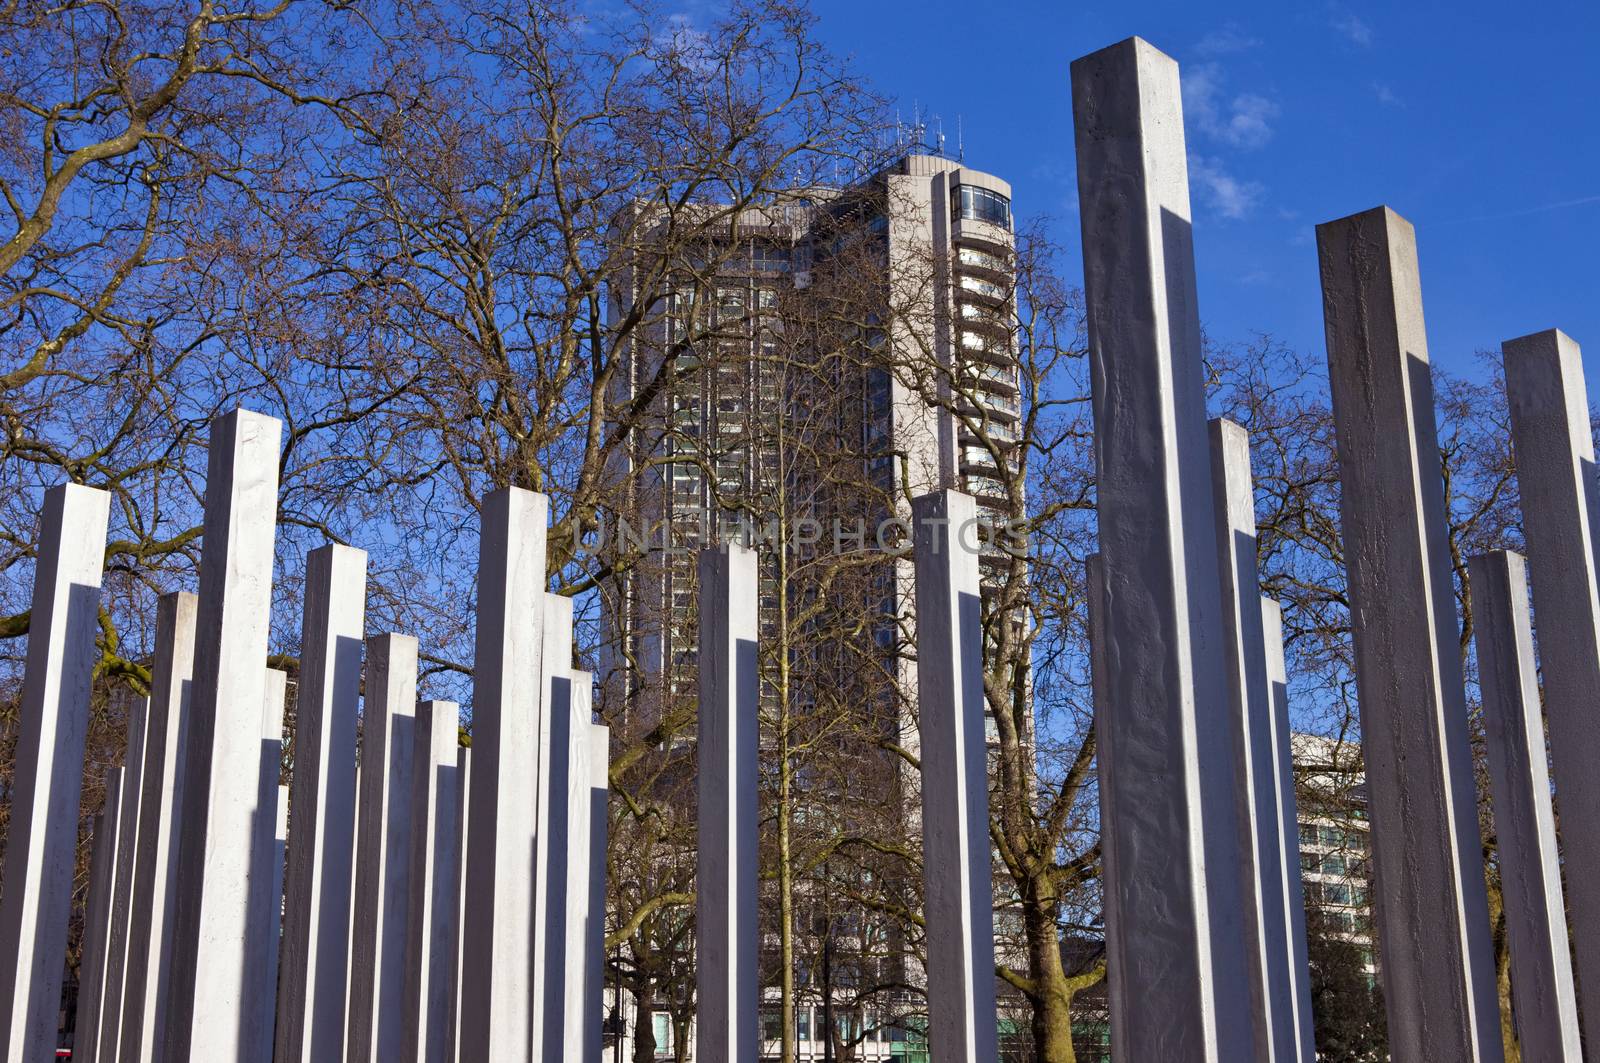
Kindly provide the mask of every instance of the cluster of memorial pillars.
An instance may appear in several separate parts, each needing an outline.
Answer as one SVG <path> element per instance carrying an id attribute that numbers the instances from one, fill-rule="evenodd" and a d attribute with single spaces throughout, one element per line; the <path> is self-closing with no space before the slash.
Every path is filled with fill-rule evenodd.
<path id="1" fill-rule="evenodd" d="M 1100 550 L 1089 575 L 1113 1049 L 1117 1059 L 1313 1060 L 1280 615 L 1257 591 L 1248 441 L 1241 427 L 1213 420 L 1207 440 L 1186 163 L 1177 63 L 1133 38 L 1075 62 L 1072 75 L 1094 405 Z M 1373 856 L 1375 920 L 1392 1055 L 1399 1061 L 1501 1061 L 1503 1054 L 1459 637 L 1413 228 L 1381 207 L 1317 227 Z M 1600 519 L 1589 414 L 1577 345 L 1554 330 L 1504 344 L 1504 370 L 1533 586 L 1563 831 L 1558 855 L 1523 559 L 1507 550 L 1469 559 L 1480 681 L 1520 1045 L 1525 1059 L 1579 1061 L 1579 1003 L 1590 1024 L 1600 1015 L 1600 891 L 1577 888 L 1569 895 L 1580 1000 L 1575 993 L 1559 860 L 1573 883 L 1600 877 L 1600 727 L 1600 595 L 1594 526 Z"/>
<path id="2" fill-rule="evenodd" d="M 151 695 L 133 704 L 124 761 L 106 779 L 107 801 L 96 817 L 74 1058 L 143 1061 L 220 1054 L 237 1060 L 599 1060 L 605 888 L 607 730 L 592 721 L 589 674 L 572 670 L 572 602 L 544 591 L 545 498 L 510 488 L 483 501 L 472 751 L 458 749 L 456 704 L 416 699 L 418 642 L 400 633 L 364 638 L 365 554 L 337 543 L 308 554 L 291 786 L 279 786 L 288 675 L 266 667 L 279 422 L 240 410 L 213 422 L 200 592 L 160 598 Z M 976 504 L 968 495 L 941 491 L 913 503 L 924 770 L 952 784 L 924 788 L 931 1039 L 961 1060 L 993 1060 L 996 1036 Z M 7 1060 L 53 1059 L 107 509 L 104 493 L 69 484 L 46 494 L 26 686 L 28 728 L 19 757 L 4 927 L 12 994 Z M 734 1063 L 757 1055 L 757 570 L 753 551 L 729 545 L 701 555 L 701 643 L 698 1059 Z"/>
<path id="3" fill-rule="evenodd" d="M 606 833 L 607 729 L 593 722 L 590 675 L 572 668 L 572 602 L 545 592 L 546 499 L 519 489 L 498 490 L 483 500 L 473 749 L 460 748 L 457 705 L 416 699 L 418 643 L 404 634 L 364 635 L 366 554 L 338 544 L 308 554 L 290 787 L 280 787 L 288 675 L 267 667 L 281 423 L 241 409 L 212 422 L 199 594 L 173 593 L 159 599 L 150 695 L 132 702 L 123 762 L 107 776 L 105 805 L 95 818 L 73 1058 L 87 1060 L 232 1059 L 241 1061 L 599 1059 Z M 0 1034 L 9 1063 L 55 1059 L 109 503 L 103 491 L 66 484 L 46 492 L 39 536 L 22 716 L 0 911 Z"/>

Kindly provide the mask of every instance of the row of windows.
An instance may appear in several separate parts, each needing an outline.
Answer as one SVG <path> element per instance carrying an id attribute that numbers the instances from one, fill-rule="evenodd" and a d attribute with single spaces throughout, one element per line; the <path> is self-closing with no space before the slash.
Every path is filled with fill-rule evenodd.
<path id="1" fill-rule="evenodd" d="M 1355 935 L 1364 934 L 1368 931 L 1361 917 L 1354 911 L 1336 909 L 1325 913 L 1324 916 L 1336 931 L 1346 934 Z M 1372 961 L 1370 954 L 1363 953 L 1363 960 L 1365 965 L 1370 965 Z"/>
<path id="2" fill-rule="evenodd" d="M 1367 864 L 1363 857 L 1339 852 L 1321 853 L 1309 851 L 1301 851 L 1301 864 L 1303 872 L 1342 876 L 1363 879 L 1367 876 Z"/>
<path id="3" fill-rule="evenodd" d="M 982 395 L 982 404 L 985 409 L 1014 419 L 1020 416 L 1020 400 L 1015 396 L 1010 396 L 999 393 L 987 392 Z"/>
<path id="4" fill-rule="evenodd" d="M 990 190 L 973 186 L 961 185 L 954 189 L 952 195 L 952 213 L 954 218 L 960 220 L 977 220 L 987 222 L 1009 230 L 1011 225 L 1010 200 L 1005 196 Z"/>
<path id="5" fill-rule="evenodd" d="M 832 1019 L 843 1040 L 850 1042 L 859 1040 L 868 1043 L 902 1043 L 912 1039 L 920 1040 L 920 1035 L 899 1024 L 887 1023 L 869 1016 L 864 1017 L 859 1010 L 841 1007 L 833 1009 Z M 795 1010 L 796 1036 L 799 1041 L 823 1040 L 825 1029 L 823 1008 L 799 1005 Z M 762 1008 L 762 1032 L 765 1040 L 776 1041 L 782 1038 L 782 1011 L 775 1008 Z"/>
<path id="6" fill-rule="evenodd" d="M 1305 883 L 1305 895 L 1307 903 L 1318 906 L 1332 906 L 1364 908 L 1368 905 L 1367 891 L 1363 887 L 1347 882 L 1321 882 L 1313 881 Z"/>
<path id="7" fill-rule="evenodd" d="M 1336 826 L 1321 824 L 1300 823 L 1299 828 L 1300 845 L 1317 845 L 1347 848 L 1361 852 L 1366 851 L 1368 845 L 1366 832 L 1362 830 L 1346 830 Z"/>
<path id="8" fill-rule="evenodd" d="M 987 297 L 997 299 L 1005 299 L 1008 295 L 1007 290 L 999 284 L 972 275 L 962 274 L 959 278 L 959 288 Z"/>
<path id="9" fill-rule="evenodd" d="M 963 349 L 981 353 L 1007 355 L 1011 354 L 1009 337 L 998 337 L 964 328 L 960 333 L 960 343 Z"/>
<path id="10" fill-rule="evenodd" d="M 964 477 L 966 488 L 969 493 L 976 495 L 997 498 L 1007 498 L 1007 488 L 1004 482 L 997 477 L 972 473 Z"/>
<path id="11" fill-rule="evenodd" d="M 990 420 L 983 428 L 989 438 L 997 443 L 1015 443 L 1018 437 L 1016 427 L 1010 423 L 994 420 Z M 976 441 L 976 434 L 972 433 L 971 438 Z M 977 423 L 982 424 L 981 420 Z"/>
<path id="12" fill-rule="evenodd" d="M 965 320 L 999 328 L 1010 332 L 1012 322 L 1009 314 L 1001 310 L 968 302 L 961 302 L 960 307 L 960 316 Z"/>
<path id="13" fill-rule="evenodd" d="M 980 382 L 1014 389 L 1016 384 L 1015 368 L 1008 366 L 998 366 L 985 362 L 969 362 L 965 367 L 966 373 Z"/>
<path id="14" fill-rule="evenodd" d="M 685 288 L 671 292 L 668 298 L 667 325 L 667 340 L 673 341 L 684 336 L 694 315 L 697 294 L 694 289 Z M 745 316 L 748 289 L 743 287 L 721 286 L 716 288 L 717 323 L 741 319 Z M 771 313 L 777 306 L 777 289 L 763 287 L 755 290 L 757 311 Z"/>
<path id="15" fill-rule="evenodd" d="M 836 1008 L 831 1018 L 845 1042 L 893 1044 L 909 1043 L 922 1044 L 926 1040 L 921 1032 L 901 1025 L 886 1025 L 869 1018 L 864 1021 L 872 1024 L 864 1027 L 863 1015 L 857 1010 Z M 675 1058 L 674 1029 L 670 1012 L 653 1012 L 651 1022 L 656 1059 Z M 801 1041 L 824 1040 L 824 1013 L 821 1007 L 796 1007 L 796 1037 Z M 762 1037 L 768 1041 L 779 1041 L 782 1035 L 782 1013 L 775 1009 L 762 1008 Z"/>
<path id="16" fill-rule="evenodd" d="M 1006 272 L 1008 268 L 1007 263 L 1002 257 L 980 249 L 962 246 L 958 248 L 957 260 L 960 265 L 974 267 L 1002 273 Z"/>

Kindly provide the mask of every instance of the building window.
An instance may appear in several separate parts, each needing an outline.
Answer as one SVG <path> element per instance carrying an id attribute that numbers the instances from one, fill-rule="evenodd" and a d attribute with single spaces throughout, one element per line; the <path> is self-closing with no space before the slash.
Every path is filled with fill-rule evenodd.
<path id="1" fill-rule="evenodd" d="M 973 276 L 962 274 L 959 279 L 959 287 L 982 296 L 999 300 L 1004 300 L 1007 296 L 1006 290 L 998 284 Z"/>
<path id="2" fill-rule="evenodd" d="M 1011 222 L 1009 198 L 993 191 L 973 186 L 960 185 L 953 192 L 953 214 L 957 219 L 984 221 L 1009 230 Z"/>
<path id="3" fill-rule="evenodd" d="M 752 268 L 758 271 L 775 272 L 783 272 L 789 270 L 790 258 L 787 249 L 768 244 L 757 242 L 752 249 L 751 260 Z"/>
<path id="4" fill-rule="evenodd" d="M 958 251 L 958 261 L 961 265 L 975 267 L 996 272 L 1006 272 L 1008 268 L 1006 261 L 997 255 L 974 248 L 960 247 Z"/>
<path id="5" fill-rule="evenodd" d="M 656 1046 L 655 1052 L 658 1057 L 672 1055 L 672 1026 L 670 1014 L 665 1012 L 653 1012 L 652 1017 L 652 1030 Z"/>

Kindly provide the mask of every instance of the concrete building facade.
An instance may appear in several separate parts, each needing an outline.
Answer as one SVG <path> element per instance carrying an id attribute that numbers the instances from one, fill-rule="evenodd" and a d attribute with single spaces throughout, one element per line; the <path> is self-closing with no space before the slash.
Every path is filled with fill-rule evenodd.
<path id="1" fill-rule="evenodd" d="M 1319 911 L 1327 932 L 1359 948 L 1368 974 L 1375 978 L 1378 970 L 1374 946 L 1371 898 L 1370 829 L 1367 817 L 1367 794 L 1364 774 L 1360 767 L 1360 744 L 1297 732 L 1290 738 L 1300 799 L 1298 806 L 1299 850 L 1306 908 Z"/>

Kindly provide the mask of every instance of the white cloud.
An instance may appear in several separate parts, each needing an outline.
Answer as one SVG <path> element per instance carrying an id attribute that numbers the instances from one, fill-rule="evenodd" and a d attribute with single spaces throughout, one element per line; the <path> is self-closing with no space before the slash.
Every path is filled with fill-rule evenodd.
<path id="1" fill-rule="evenodd" d="M 1375 33 L 1371 25 L 1351 11 L 1339 4 L 1331 4 L 1330 9 L 1330 25 L 1351 42 L 1361 47 L 1369 47 L 1374 43 Z"/>
<path id="2" fill-rule="evenodd" d="M 1259 39 L 1246 35 L 1235 25 L 1230 24 L 1219 29 L 1213 30 L 1204 35 L 1193 49 L 1194 53 L 1202 57 L 1213 57 L 1243 52 L 1257 47 L 1262 43 Z"/>
<path id="3" fill-rule="evenodd" d="M 1385 106 L 1396 107 L 1404 107 L 1404 102 L 1393 90 L 1388 84 L 1380 82 L 1372 82 L 1372 88 L 1379 103 Z"/>
<path id="4" fill-rule="evenodd" d="M 1255 94 L 1243 94 L 1234 98 L 1231 114 L 1227 121 L 1223 138 L 1236 146 L 1250 148 L 1262 146 L 1270 139 L 1273 133 L 1272 123 L 1280 113 L 1280 109 L 1274 101 Z"/>
<path id="5" fill-rule="evenodd" d="M 1260 183 L 1240 179 L 1227 172 L 1220 160 L 1199 155 L 1191 155 L 1188 160 L 1191 181 L 1198 189 L 1204 202 L 1227 219 L 1239 220 L 1248 216 L 1258 204 L 1265 189 Z"/>
<path id="6" fill-rule="evenodd" d="M 1256 93 L 1243 93 L 1226 100 L 1222 87 L 1223 73 L 1216 63 L 1201 63 L 1187 70 L 1182 83 L 1185 113 L 1198 129 L 1208 136 L 1234 147 L 1249 149 L 1259 148 L 1270 140 L 1274 132 L 1273 125 L 1281 110 L 1275 101 Z"/>
<path id="7" fill-rule="evenodd" d="M 1221 69 L 1216 63 L 1202 63 L 1185 68 L 1181 78 L 1182 101 L 1186 116 L 1203 127 L 1217 120 L 1218 100 L 1221 90 Z"/>

